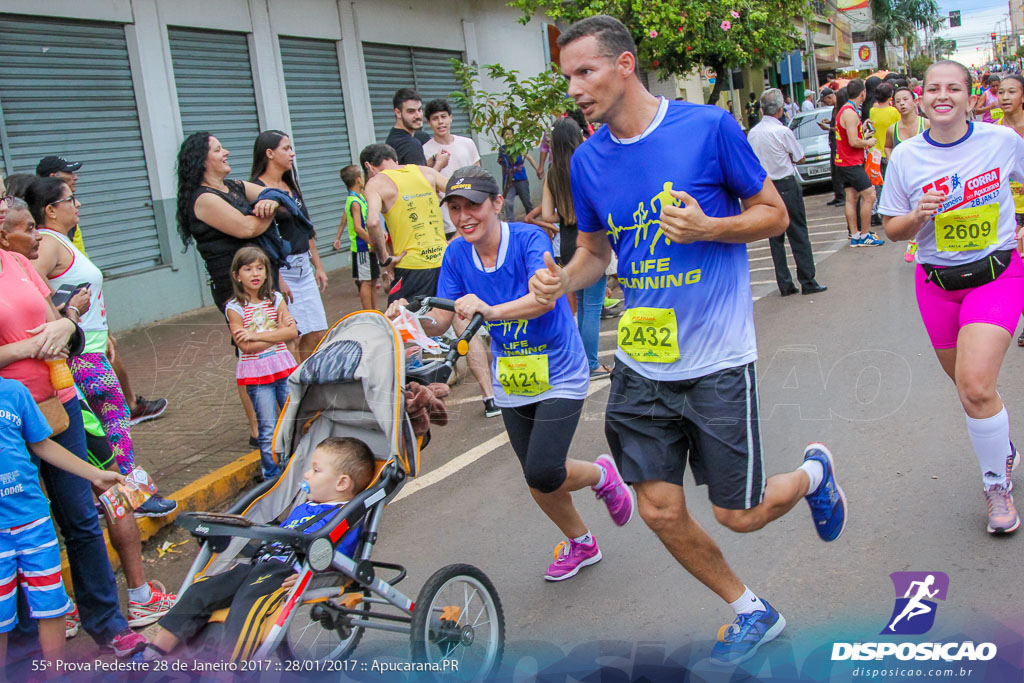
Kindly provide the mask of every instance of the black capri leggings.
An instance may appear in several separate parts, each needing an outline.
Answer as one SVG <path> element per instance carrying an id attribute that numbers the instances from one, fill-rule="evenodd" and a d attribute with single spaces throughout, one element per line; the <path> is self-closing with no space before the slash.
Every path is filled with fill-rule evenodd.
<path id="1" fill-rule="evenodd" d="M 581 414 L 584 399 L 552 398 L 513 408 L 501 408 L 502 416 L 512 447 L 520 461 L 528 486 L 543 493 L 552 493 L 563 484 L 567 476 L 565 464 L 572 439 Z"/>

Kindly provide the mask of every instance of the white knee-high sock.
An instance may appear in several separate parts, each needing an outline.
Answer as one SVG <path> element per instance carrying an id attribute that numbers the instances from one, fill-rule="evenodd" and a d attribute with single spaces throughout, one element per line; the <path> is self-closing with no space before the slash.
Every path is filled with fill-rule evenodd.
<path id="1" fill-rule="evenodd" d="M 1006 459 L 1009 452 L 1009 419 L 1005 406 L 995 415 L 988 418 L 978 419 L 966 416 L 968 430 L 971 442 L 981 467 L 983 482 L 986 487 L 996 484 L 1001 484 L 1005 482 L 1006 467 Z"/>

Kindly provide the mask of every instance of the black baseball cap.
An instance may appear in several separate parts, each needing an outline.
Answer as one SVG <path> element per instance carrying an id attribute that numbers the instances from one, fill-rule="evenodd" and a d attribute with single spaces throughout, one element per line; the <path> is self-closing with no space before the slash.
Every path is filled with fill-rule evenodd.
<path id="1" fill-rule="evenodd" d="M 488 199 L 500 194 L 500 190 L 496 182 L 487 178 L 475 177 L 452 177 L 446 186 L 445 195 L 442 203 L 455 196 L 461 196 L 476 204 L 482 203 Z"/>
<path id="2" fill-rule="evenodd" d="M 62 157 L 56 156 L 45 156 L 38 164 L 36 170 L 36 175 L 40 177 L 46 177 L 59 172 L 73 172 L 78 170 L 82 167 L 82 162 L 71 162 Z"/>

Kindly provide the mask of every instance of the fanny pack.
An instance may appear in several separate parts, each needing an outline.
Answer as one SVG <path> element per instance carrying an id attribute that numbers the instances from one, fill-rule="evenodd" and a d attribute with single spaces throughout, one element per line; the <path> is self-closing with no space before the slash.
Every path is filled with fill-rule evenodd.
<path id="1" fill-rule="evenodd" d="M 973 288 L 987 284 L 998 278 L 1007 268 L 1011 261 L 1013 249 L 994 252 L 979 260 L 957 266 L 943 267 L 938 267 L 927 264 L 921 264 L 926 274 L 926 282 L 932 282 L 945 290 L 950 291 Z"/>
<path id="2" fill-rule="evenodd" d="M 37 403 L 40 410 L 52 431 L 51 436 L 56 436 L 67 430 L 70 425 L 70 421 L 69 416 L 60 400 L 58 396 L 53 397 Z"/>

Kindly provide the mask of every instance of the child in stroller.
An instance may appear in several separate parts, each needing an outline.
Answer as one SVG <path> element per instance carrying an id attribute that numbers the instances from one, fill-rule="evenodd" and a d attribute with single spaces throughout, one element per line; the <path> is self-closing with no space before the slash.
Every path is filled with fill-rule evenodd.
<path id="1" fill-rule="evenodd" d="M 407 411 L 416 401 L 407 398 L 407 381 L 426 386 L 445 382 L 484 320 L 476 315 L 444 358 L 407 371 L 402 337 L 380 311 L 362 311 L 350 314 L 335 324 L 315 351 L 288 379 L 289 397 L 282 410 L 274 437 L 274 458 L 284 469 L 278 480 L 258 484 L 222 513 L 185 512 L 176 521 L 200 541 L 200 550 L 179 594 L 195 583 L 231 570 L 242 555 L 251 554 L 252 540 L 283 544 L 295 557 L 299 575 L 280 602 L 275 611 L 260 615 L 263 626 L 251 626 L 261 644 L 249 653 L 239 653 L 238 659 L 261 661 L 275 656 L 306 667 L 320 661 L 324 671 L 341 671 L 345 662 L 367 631 L 405 634 L 409 638 L 411 659 L 450 679 L 485 680 L 499 670 L 504 644 L 504 618 L 497 591 L 482 570 L 467 564 L 450 564 L 439 569 L 422 584 L 415 601 L 396 587 L 408 574 L 402 565 L 372 559 L 385 509 L 407 481 L 420 472 L 420 450 L 428 435 L 417 431 Z M 376 455 L 374 478 L 318 530 L 306 533 L 277 527 L 295 506 L 302 471 L 307 470 L 316 445 L 331 436 L 359 438 Z M 187 645 L 201 653 L 209 635 L 224 628 L 225 609 L 212 615 L 209 627 Z M 431 300 L 428 305 L 452 310 L 454 302 Z M 355 550 L 342 552 L 341 545 L 355 536 Z"/>
<path id="2" fill-rule="evenodd" d="M 181 595 L 175 606 L 160 620 L 157 632 L 144 652 L 145 662 L 167 656 L 180 644 L 193 638 L 207 622 L 214 611 L 230 606 L 222 642 L 224 654 L 234 661 L 250 657 L 259 643 L 245 627 L 253 618 L 256 610 L 268 615 L 275 610 L 297 578 L 296 569 L 287 560 L 287 553 L 271 546 L 252 563 L 241 563 L 224 573 L 197 581 Z M 301 488 L 306 494 L 306 501 L 296 506 L 280 527 L 310 533 L 323 527 L 338 509 L 367 487 L 374 475 L 375 459 L 365 442 L 349 437 L 328 437 L 318 444 L 312 455 L 309 469 L 304 473 Z M 350 558 L 354 553 L 359 532 L 350 531 L 337 548 Z"/>

